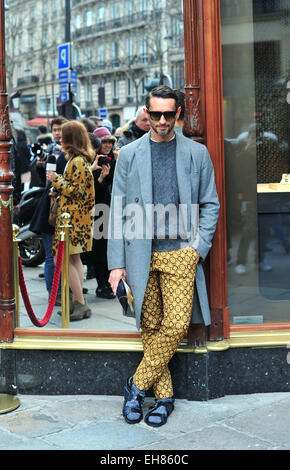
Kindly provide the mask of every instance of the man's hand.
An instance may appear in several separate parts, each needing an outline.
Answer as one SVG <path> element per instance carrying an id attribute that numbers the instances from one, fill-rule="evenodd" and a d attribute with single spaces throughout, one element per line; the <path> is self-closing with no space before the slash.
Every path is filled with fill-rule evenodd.
<path id="1" fill-rule="evenodd" d="M 109 280 L 109 281 L 113 292 L 115 296 L 116 294 L 117 289 L 120 279 L 122 279 L 126 280 L 126 269 L 124 268 L 119 268 L 111 270 Z"/>

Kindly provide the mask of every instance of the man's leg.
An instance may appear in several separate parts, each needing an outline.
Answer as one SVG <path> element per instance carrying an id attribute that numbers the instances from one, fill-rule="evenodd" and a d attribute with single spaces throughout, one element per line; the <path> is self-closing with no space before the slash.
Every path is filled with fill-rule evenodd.
<path id="1" fill-rule="evenodd" d="M 160 288 L 162 293 L 162 299 L 163 317 L 158 331 L 149 333 L 145 333 L 144 338 L 145 345 L 143 358 L 139 365 L 133 378 L 134 382 L 139 389 L 143 390 L 147 390 L 152 386 L 154 386 L 155 395 L 157 399 L 173 397 L 173 392 L 171 379 L 168 367 L 168 363 L 176 351 L 180 343 L 185 336 L 187 332 L 190 321 L 193 301 L 194 283 L 195 274 L 198 257 L 197 253 L 191 249 L 185 249 L 168 252 L 154 252 L 152 255 L 152 270 L 159 271 Z"/>
<path id="2" fill-rule="evenodd" d="M 159 330 L 162 318 L 162 300 L 159 285 L 159 273 L 151 270 L 150 271 L 142 307 L 141 322 L 141 334 L 144 353 L 148 349 L 156 334 Z M 129 377 L 124 390 L 124 396 L 123 415 L 127 423 L 133 424 L 140 422 L 143 416 L 142 406 L 145 395 L 144 387 L 146 387 L 146 383 L 143 383 L 142 376 L 140 376 L 138 380 L 138 386 L 135 382 L 135 377 Z"/>
<path id="3" fill-rule="evenodd" d="M 161 292 L 159 282 L 159 272 L 150 270 L 149 276 L 142 306 L 141 319 L 141 335 L 144 354 L 148 352 L 151 344 L 158 333 L 161 325 L 163 312 L 163 308 Z M 133 375 L 133 381 L 140 390 L 148 389 L 146 380 L 144 383 L 142 375 L 137 376 Z"/>

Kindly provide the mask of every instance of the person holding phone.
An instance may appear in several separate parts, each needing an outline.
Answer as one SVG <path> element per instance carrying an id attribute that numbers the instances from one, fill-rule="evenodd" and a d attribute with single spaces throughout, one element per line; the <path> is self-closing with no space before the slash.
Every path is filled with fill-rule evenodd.
<path id="1" fill-rule="evenodd" d="M 113 156 L 113 146 L 117 140 L 110 133 L 106 127 L 101 127 L 96 129 L 90 137 L 92 145 L 95 149 L 96 155 L 95 159 L 91 167 L 93 173 L 95 189 L 95 207 L 93 244 L 92 251 L 89 255 L 90 263 L 94 270 L 94 275 L 97 281 L 96 296 L 105 299 L 114 299 L 115 297 L 108 281 L 109 277 L 109 273 L 107 261 L 107 237 L 108 219 L 111 196 L 111 191 L 114 173 L 115 163 Z"/>
<path id="2" fill-rule="evenodd" d="M 80 254 L 91 250 L 92 246 L 93 224 L 93 210 L 95 202 L 94 186 L 94 182 L 91 165 L 95 157 L 86 128 L 83 124 L 74 120 L 63 124 L 61 131 L 62 139 L 62 147 L 66 155 L 67 163 L 63 176 L 59 175 L 55 172 L 51 171 L 47 171 L 47 179 L 52 183 L 52 187 L 59 193 L 59 203 L 55 231 L 55 236 L 53 248 L 54 254 L 57 249 L 57 244 L 60 240 L 61 226 L 61 215 L 67 211 L 71 217 L 70 223 L 71 227 L 70 232 L 69 257 L 69 284 L 73 294 L 73 301 L 70 313 L 70 320 L 81 320 L 91 316 L 91 310 L 85 301 L 83 294 L 83 266 L 81 260 Z"/>

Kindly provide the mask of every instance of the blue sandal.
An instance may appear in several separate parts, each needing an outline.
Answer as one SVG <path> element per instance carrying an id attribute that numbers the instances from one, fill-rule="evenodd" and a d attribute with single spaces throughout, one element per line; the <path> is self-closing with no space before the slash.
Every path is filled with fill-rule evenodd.
<path id="1" fill-rule="evenodd" d="M 159 427 L 166 424 L 168 416 L 171 414 L 174 408 L 174 398 L 168 398 L 166 399 L 155 399 L 155 405 L 151 406 L 149 411 L 145 416 L 144 420 L 147 425 L 154 427 Z"/>
<path id="2" fill-rule="evenodd" d="M 137 387 L 133 382 L 133 378 L 130 376 L 124 389 L 124 397 L 123 416 L 128 424 L 132 424 L 139 423 L 143 417 L 143 412 L 142 407 L 145 396 L 146 395 L 145 391 L 140 391 Z"/>

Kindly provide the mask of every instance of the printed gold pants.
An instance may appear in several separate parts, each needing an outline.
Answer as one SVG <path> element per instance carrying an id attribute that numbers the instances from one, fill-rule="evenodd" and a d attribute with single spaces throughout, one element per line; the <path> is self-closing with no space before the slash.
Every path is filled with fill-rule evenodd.
<path id="1" fill-rule="evenodd" d="M 141 318 L 141 333 L 144 355 L 133 377 L 134 384 L 141 390 L 147 390 L 153 386 L 154 393 L 156 398 L 168 398 L 173 396 L 173 388 L 168 364 L 184 337 L 186 336 L 190 321 L 192 309 L 195 273 L 198 260 L 198 253 L 191 248 L 187 248 L 166 252 L 152 252 L 150 272 L 143 302 Z"/>

